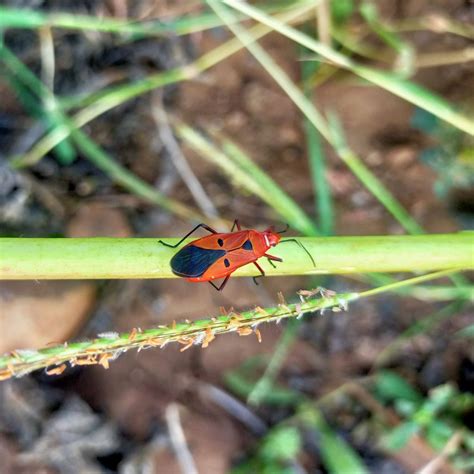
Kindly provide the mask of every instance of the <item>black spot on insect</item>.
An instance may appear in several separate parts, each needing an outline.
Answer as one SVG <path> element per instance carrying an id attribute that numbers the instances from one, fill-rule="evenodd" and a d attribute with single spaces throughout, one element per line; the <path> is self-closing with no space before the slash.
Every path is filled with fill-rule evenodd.
<path id="1" fill-rule="evenodd" d="M 229 268 L 228 267 L 230 266 L 230 263 L 228 259 L 226 259 L 228 258 L 224 259 L 224 263 L 225 267 Z"/>
<path id="2" fill-rule="evenodd" d="M 249 251 L 253 250 L 252 244 L 250 240 L 248 240 L 243 244 L 242 248 L 245 250 L 248 250 Z"/>
<path id="3" fill-rule="evenodd" d="M 219 246 L 222 247 L 224 243 L 223 240 L 224 239 L 219 238 L 218 241 L 217 240 Z"/>

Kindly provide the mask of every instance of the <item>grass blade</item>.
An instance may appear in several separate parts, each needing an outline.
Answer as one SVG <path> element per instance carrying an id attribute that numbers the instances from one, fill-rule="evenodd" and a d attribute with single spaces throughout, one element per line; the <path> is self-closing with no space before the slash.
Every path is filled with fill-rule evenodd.
<path id="1" fill-rule="evenodd" d="M 363 184 L 382 204 L 402 226 L 405 230 L 412 234 L 419 234 L 423 233 L 423 229 L 411 216 L 387 189 L 379 179 L 369 170 L 366 167 L 356 154 L 347 146 L 341 125 L 334 113 L 330 120 L 330 130 L 333 138 L 331 142 L 338 154 L 355 175 Z"/>
<path id="2" fill-rule="evenodd" d="M 452 105 L 441 97 L 412 82 L 402 79 L 394 74 L 381 71 L 359 65 L 345 56 L 299 31 L 269 16 L 257 8 L 237 0 L 223 0 L 224 3 L 260 22 L 272 27 L 277 31 L 339 66 L 349 70 L 372 83 L 385 89 L 415 105 L 428 111 L 445 121 L 469 134 L 474 135 L 474 121 L 455 110 Z"/>
<path id="3" fill-rule="evenodd" d="M 46 27 L 78 31 L 94 31 L 124 35 L 129 35 L 131 39 L 151 36 L 178 35 L 184 35 L 203 31 L 221 26 L 222 22 L 213 12 L 206 12 L 165 20 L 155 19 L 136 21 L 123 20 L 110 17 L 99 17 L 61 12 L 46 12 L 25 8 L 16 8 L 0 6 L 0 28 L 6 29 L 10 28 L 35 29 Z M 261 5 L 262 10 L 269 13 L 276 12 L 284 12 L 296 5 L 294 1 L 276 1 Z M 239 15 L 237 21 L 241 21 L 247 17 Z"/>
<path id="4" fill-rule="evenodd" d="M 196 211 L 191 209 L 180 202 L 167 197 L 162 194 L 155 188 L 138 177 L 119 164 L 81 130 L 77 129 L 70 131 L 73 140 L 76 145 L 90 161 L 107 174 L 111 180 L 128 190 L 130 192 L 142 198 L 148 202 L 156 205 L 184 219 L 201 222 L 206 221 L 206 218 Z"/>
<path id="5" fill-rule="evenodd" d="M 77 128 L 81 127 L 107 111 L 131 99 L 165 85 L 172 84 L 191 79 L 242 49 L 241 43 L 236 39 L 232 39 L 200 57 L 192 63 L 182 67 L 151 75 L 134 83 L 111 87 L 99 93 L 94 93 L 86 97 L 81 97 L 76 101 L 69 101 L 69 108 L 85 107 L 71 119 Z M 11 166 L 20 167 L 31 165 L 39 161 L 48 152 L 67 137 L 69 132 L 67 127 L 57 127 L 44 137 L 27 153 L 21 156 L 15 157 L 10 160 Z M 298 4 L 289 11 L 277 16 L 283 22 L 292 22 L 299 21 L 307 15 L 312 8 L 311 3 L 306 2 Z M 257 25 L 251 29 L 252 34 L 255 39 L 261 38 L 273 30 L 265 25 Z"/>
<path id="6" fill-rule="evenodd" d="M 411 339 L 420 334 L 426 334 L 439 324 L 450 317 L 461 309 L 463 305 L 463 301 L 456 301 L 436 312 L 418 320 L 391 342 L 378 354 L 373 366 L 372 370 L 377 369 L 385 365 L 404 344 Z"/>
<path id="7" fill-rule="evenodd" d="M 6 46 L 3 42 L 0 42 L 0 58 L 6 66 L 6 72 L 7 78 L 20 101 L 31 116 L 37 117 L 45 123 L 46 129 L 64 128 L 65 124 L 54 95 Z M 65 140 L 55 145 L 54 150 L 57 155 L 60 162 L 64 164 L 68 164 L 72 162 L 75 157 L 75 152 L 70 142 Z"/>
<path id="8" fill-rule="evenodd" d="M 54 112 L 56 118 L 61 124 L 58 130 L 66 132 L 66 136 L 70 134 L 78 147 L 90 161 L 105 172 L 113 181 L 149 202 L 159 206 L 186 219 L 201 221 L 205 220 L 203 216 L 177 201 L 171 199 L 164 196 L 152 186 L 139 178 L 115 161 L 81 130 L 77 129 L 73 122 L 61 111 L 54 95 L 4 44 L 0 54 L 6 65 L 34 94 L 40 97 L 46 97 L 51 105 L 50 109 Z"/>
<path id="9" fill-rule="evenodd" d="M 282 365 L 285 361 L 286 357 L 298 335 L 299 321 L 293 320 L 288 323 L 279 340 L 268 364 L 265 369 L 264 373 L 252 388 L 247 397 L 247 403 L 256 406 L 260 405 L 268 396 L 272 391 L 274 387 L 274 381 L 278 374 Z"/>
<path id="10" fill-rule="evenodd" d="M 214 164 L 224 171 L 231 181 L 257 196 L 274 209 L 277 214 L 293 228 L 306 235 L 318 235 L 318 230 L 315 225 L 299 206 L 279 186 L 238 147 L 228 139 L 221 139 L 221 147 L 219 148 L 194 129 L 179 121 L 175 127 L 177 134 L 184 142 L 201 156 Z"/>
<path id="11" fill-rule="evenodd" d="M 297 415 L 304 425 L 317 433 L 319 446 L 323 463 L 330 474 L 370 474 L 359 456 L 346 441 L 339 437 L 330 427 L 319 410 L 308 403 L 300 405 Z"/>
<path id="12" fill-rule="evenodd" d="M 394 197 L 376 177 L 348 147 L 343 139 L 342 132 L 335 121 L 329 126 L 325 119 L 287 75 L 259 45 L 254 43 L 250 34 L 232 22 L 233 18 L 227 11 L 214 0 L 207 0 L 221 17 L 227 25 L 274 79 L 293 101 L 298 108 L 302 111 L 313 126 L 317 128 L 320 133 L 334 148 L 341 158 L 368 189 L 398 221 L 406 230 L 412 233 L 421 233 L 422 230 L 410 215 L 398 202 Z"/>
<path id="13" fill-rule="evenodd" d="M 322 235 L 332 235 L 334 226 L 334 212 L 330 186 L 326 177 L 326 161 L 319 133 L 315 127 L 305 115 L 304 120 L 304 127 L 309 161 L 315 198 L 315 208 L 317 212 L 319 220 L 319 225 Z M 304 92 L 308 100 L 311 100 L 312 89 L 309 85 L 309 80 L 320 66 L 318 62 L 303 61 L 301 64 L 302 75 L 304 87 Z"/>

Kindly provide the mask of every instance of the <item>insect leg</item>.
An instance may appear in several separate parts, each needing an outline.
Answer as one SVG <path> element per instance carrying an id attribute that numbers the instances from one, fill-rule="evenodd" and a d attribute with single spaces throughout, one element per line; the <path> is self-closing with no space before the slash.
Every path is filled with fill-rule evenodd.
<path id="1" fill-rule="evenodd" d="M 274 265 L 273 261 L 282 262 L 284 261 L 281 258 L 273 256 L 268 254 L 264 254 L 264 258 L 265 256 L 267 258 L 269 263 L 271 264 L 273 268 L 276 268 L 275 263 Z"/>
<path id="2" fill-rule="evenodd" d="M 184 236 L 179 242 L 174 245 L 169 244 L 161 240 L 159 240 L 160 243 L 168 247 L 175 248 L 179 246 L 183 241 L 197 230 L 202 227 L 203 228 L 211 233 L 215 234 L 218 232 L 209 226 L 203 223 L 200 224 L 199 224 Z"/>
<path id="3" fill-rule="evenodd" d="M 265 272 L 264 271 L 257 262 L 253 262 L 254 264 L 257 268 L 260 271 L 261 275 L 254 277 L 253 278 L 254 283 L 258 286 L 257 278 L 260 278 L 265 276 Z"/>
<path id="4" fill-rule="evenodd" d="M 233 225 L 231 229 L 231 232 L 233 232 L 235 227 L 237 227 L 238 231 L 242 230 L 241 229 L 241 227 L 239 223 L 238 219 L 235 219 Z"/>
<path id="5" fill-rule="evenodd" d="M 222 291 L 224 288 L 230 277 L 230 275 L 227 275 L 223 281 L 220 286 L 215 285 L 212 281 L 209 281 L 210 284 L 218 291 Z"/>
<path id="6" fill-rule="evenodd" d="M 283 262 L 283 259 L 268 254 L 264 254 L 264 258 L 265 257 L 271 262 L 272 260 L 275 261 L 279 262 Z"/>

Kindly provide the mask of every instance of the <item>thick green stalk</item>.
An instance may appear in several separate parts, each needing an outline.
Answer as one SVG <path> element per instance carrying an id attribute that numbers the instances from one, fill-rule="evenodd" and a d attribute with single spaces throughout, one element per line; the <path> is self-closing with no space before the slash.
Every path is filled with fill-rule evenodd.
<path id="1" fill-rule="evenodd" d="M 268 275 L 294 275 L 339 274 L 374 272 L 408 272 L 474 268 L 474 239 L 471 233 L 406 236 L 368 236 L 313 238 L 298 238 L 312 255 L 316 263 L 314 267 L 304 250 L 294 242 L 281 243 L 270 253 L 283 259 L 285 261 L 274 268 L 263 258 L 260 262 Z M 159 243 L 158 238 L 136 239 L 101 238 L 74 239 L 54 238 L 2 238 L 0 242 L 0 279 L 18 280 L 23 279 L 118 279 L 141 278 L 169 278 L 174 277 L 169 264 L 170 259 L 177 251 Z M 253 276 L 258 274 L 253 265 L 248 265 L 236 271 L 236 276 Z M 178 239 L 167 239 L 171 244 Z"/>

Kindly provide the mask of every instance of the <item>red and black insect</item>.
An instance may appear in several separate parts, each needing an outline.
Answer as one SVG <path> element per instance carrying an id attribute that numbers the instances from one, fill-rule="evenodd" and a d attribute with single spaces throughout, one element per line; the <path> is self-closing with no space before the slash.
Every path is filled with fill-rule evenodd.
<path id="1" fill-rule="evenodd" d="M 237 220 L 235 220 L 230 233 L 220 233 L 205 224 L 199 224 L 174 245 L 169 244 L 161 240 L 159 242 L 168 247 L 176 248 L 188 237 L 201 227 L 212 234 L 188 243 L 173 256 L 170 262 L 173 273 L 194 282 L 208 281 L 216 290 L 220 291 L 224 288 L 232 273 L 240 267 L 252 263 L 256 266 L 260 273 L 259 277 L 265 276 L 265 272 L 256 261 L 260 258 L 265 256 L 274 267 L 273 261 L 282 262 L 281 258 L 270 255 L 266 253 L 271 247 L 275 247 L 279 242 L 294 242 L 301 246 L 315 265 L 314 259 L 305 247 L 296 238 L 281 240 L 280 234 L 286 231 L 288 227 L 281 231 L 277 232 L 271 227 L 262 232 L 253 229 L 242 230 Z M 220 286 L 215 285 L 212 280 L 224 278 Z M 256 277 L 253 281 L 257 284 Z M 236 226 L 238 230 L 234 232 Z"/>

